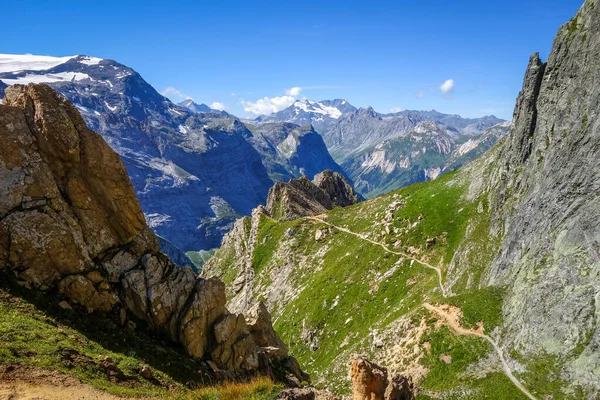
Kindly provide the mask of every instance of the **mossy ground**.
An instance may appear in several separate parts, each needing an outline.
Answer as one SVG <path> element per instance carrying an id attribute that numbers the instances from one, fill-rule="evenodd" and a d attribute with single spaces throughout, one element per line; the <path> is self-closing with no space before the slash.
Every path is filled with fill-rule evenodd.
<path id="1" fill-rule="evenodd" d="M 115 394 L 125 396 L 177 399 L 250 399 L 259 400 L 274 399 L 281 388 L 266 380 L 218 385 L 218 379 L 197 372 L 206 368 L 201 363 L 187 356 L 179 349 L 157 338 L 153 338 L 142 332 L 120 327 L 117 322 L 104 316 L 86 315 L 76 311 L 62 309 L 54 296 L 47 296 L 34 291 L 21 289 L 5 276 L 0 275 L 0 366 L 18 365 L 62 372 L 96 388 Z M 112 360 L 120 372 L 111 374 L 102 364 L 108 357 Z M 140 373 L 143 366 L 151 367 L 153 379 L 144 379 Z M 217 386 L 193 389 L 211 383 Z"/>

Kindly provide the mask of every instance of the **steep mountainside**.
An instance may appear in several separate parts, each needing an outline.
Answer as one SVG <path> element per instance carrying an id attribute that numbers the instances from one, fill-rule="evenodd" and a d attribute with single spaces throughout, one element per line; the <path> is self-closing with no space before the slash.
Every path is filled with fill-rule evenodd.
<path id="1" fill-rule="evenodd" d="M 47 83 L 74 103 L 89 126 L 100 133 L 113 149 L 119 153 L 125 164 L 149 224 L 153 230 L 184 252 L 215 248 L 220 242 L 222 235 L 230 229 L 235 219 L 243 215 L 249 215 L 252 209 L 266 200 L 267 193 L 279 171 L 286 171 L 289 178 L 318 172 L 325 168 L 339 170 L 321 141 L 303 133 L 294 134 L 295 139 L 288 139 L 282 156 L 276 157 L 262 147 L 262 138 L 252 141 L 253 135 L 241 121 L 222 112 L 192 112 L 181 106 L 175 105 L 158 93 L 134 70 L 114 61 L 85 56 L 63 57 L 0 55 L 0 80 L 7 84 L 35 82 Z M 313 172 L 307 167 L 314 164 L 318 169 Z"/>
<path id="2" fill-rule="evenodd" d="M 343 209 L 334 209 L 321 218 L 312 217 L 282 222 L 257 214 L 235 226 L 204 272 L 224 277 L 229 294 L 245 293 L 245 299 L 262 298 L 273 314 L 276 329 L 322 385 L 347 393 L 350 385 L 344 368 L 351 353 L 362 353 L 396 373 L 409 374 L 420 388 L 419 398 L 570 399 L 594 399 L 600 397 L 600 285 L 600 167 L 600 118 L 600 7 L 596 1 L 588 0 L 573 20 L 560 28 L 547 63 L 532 55 L 517 102 L 511 132 L 481 158 L 430 182 L 422 183 Z M 245 302 L 230 302 L 233 310 L 243 311 Z"/>
<path id="3" fill-rule="evenodd" d="M 413 183 L 433 179 L 442 173 L 455 168 L 465 161 L 474 159 L 492 146 L 502 134 L 508 131 L 507 125 L 498 125 L 504 121 L 492 116 L 475 119 L 468 119 L 455 115 L 444 114 L 434 111 L 404 111 L 392 114 L 379 114 L 371 108 L 362 109 L 341 116 L 336 123 L 322 133 L 329 150 L 336 161 L 342 166 L 348 177 L 354 181 L 358 191 L 366 197 L 371 197 L 391 191 Z M 485 130 L 495 125 L 494 134 L 486 134 Z M 461 147 L 468 142 L 472 148 Z"/>
<path id="4" fill-rule="evenodd" d="M 144 327 L 151 334 L 182 346 L 190 357 L 210 361 L 213 371 L 225 370 L 234 376 L 267 375 L 282 381 L 289 380 L 288 374 L 301 382 L 309 380 L 272 328 L 270 316 L 264 306 L 258 305 L 244 315 L 233 315 L 226 310 L 224 284 L 216 279 L 200 279 L 188 268 L 179 267 L 159 251 L 157 238 L 147 225 L 124 166 L 119 157 L 97 133 L 89 130 L 75 107 L 47 85 L 13 85 L 5 91 L 4 105 L 0 105 L 0 135 L 3 145 L 0 149 L 0 268 L 3 281 L 12 281 L 31 291 L 51 292 L 55 303 L 63 302 L 63 308 L 74 308 L 84 312 L 118 316 L 121 325 Z M 62 349 L 56 347 L 55 359 Z"/>
<path id="5" fill-rule="evenodd" d="M 483 117 L 478 119 L 468 119 L 455 115 L 444 114 L 434 111 L 404 111 L 392 114 L 379 114 L 369 107 L 359 109 L 354 112 L 343 114 L 334 126 L 322 133 L 325 142 L 334 158 L 339 162 L 344 162 L 349 159 L 355 154 L 367 148 L 378 144 L 386 140 L 402 136 L 422 122 L 429 121 L 445 127 L 463 135 L 476 135 L 489 128 L 504 121 L 492 116 Z"/>

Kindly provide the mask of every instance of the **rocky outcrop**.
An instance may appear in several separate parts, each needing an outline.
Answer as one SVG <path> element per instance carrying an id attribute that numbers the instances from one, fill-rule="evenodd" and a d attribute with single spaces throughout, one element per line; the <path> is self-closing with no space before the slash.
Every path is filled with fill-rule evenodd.
<path id="1" fill-rule="evenodd" d="M 216 279 L 198 279 L 190 269 L 177 266 L 167 257 L 160 253 L 157 239 L 147 225 L 124 166 L 119 157 L 98 134 L 89 130 L 75 107 L 48 86 L 31 84 L 27 86 L 15 85 L 8 88 L 0 112 L 0 262 L 0 271 L 12 273 L 21 285 L 38 290 L 54 290 L 71 304 L 91 312 L 119 312 L 124 323 L 128 318 L 146 324 L 153 331 L 181 344 L 191 356 L 213 360 L 216 368 L 239 374 L 269 371 L 269 357 L 260 370 L 259 353 L 269 354 L 269 348 L 276 347 L 286 350 L 275 358 L 277 365 L 290 366 L 289 370 L 301 381 L 307 377 L 303 376 L 296 361 L 287 355 L 287 349 L 272 329 L 270 317 L 264 308 L 259 308 L 249 327 L 243 316 L 230 314 L 225 306 L 226 301 L 224 284 Z"/>
<path id="2" fill-rule="evenodd" d="M 314 181 L 310 181 L 306 176 L 296 179 L 292 179 L 288 183 L 278 182 L 270 189 L 267 200 L 266 211 L 274 218 L 280 220 L 290 220 L 302 217 L 322 214 L 336 206 L 342 207 L 358 203 L 362 199 L 356 193 L 348 181 L 339 173 L 326 170 L 316 175 Z"/>
<path id="3" fill-rule="evenodd" d="M 359 356 L 354 356 L 351 360 L 350 374 L 352 382 L 352 400 L 412 400 L 415 398 L 413 385 L 410 377 L 398 375 L 388 382 L 388 370 Z"/>
<path id="4" fill-rule="evenodd" d="M 337 206 L 344 207 L 359 203 L 362 199 L 355 191 L 351 184 L 340 173 L 329 170 L 324 170 L 324 171 L 316 175 L 313 180 L 314 184 L 326 193 L 327 193 L 333 204 Z"/>

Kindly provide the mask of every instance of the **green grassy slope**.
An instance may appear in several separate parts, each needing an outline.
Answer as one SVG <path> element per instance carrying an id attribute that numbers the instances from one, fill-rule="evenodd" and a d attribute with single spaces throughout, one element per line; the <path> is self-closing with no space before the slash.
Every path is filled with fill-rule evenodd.
<path id="1" fill-rule="evenodd" d="M 497 356 L 490 344 L 478 337 L 456 335 L 422 307 L 425 302 L 455 306 L 461 310 L 460 323 L 463 328 L 475 329 L 482 324 L 485 333 L 495 338 L 493 330 L 502 324 L 502 304 L 506 288 L 483 285 L 486 271 L 496 255 L 502 238 L 491 226 L 492 213 L 488 205 L 495 198 L 485 188 L 498 154 L 497 146 L 483 158 L 458 171 L 449 173 L 433 181 L 417 184 L 350 207 L 334 209 L 325 216 L 326 222 L 364 236 L 358 237 L 310 218 L 280 222 L 266 216 L 261 216 L 254 246 L 248 249 L 254 272 L 252 292 L 254 299 L 265 301 L 273 314 L 276 329 L 306 370 L 312 374 L 317 384 L 341 394 L 349 393 L 350 385 L 347 373 L 347 361 L 352 353 L 362 353 L 394 371 L 413 374 L 422 390 L 421 397 L 516 399 L 524 396 L 502 372 Z M 218 250 L 207 267 L 230 283 L 242 272 L 231 244 Z M 541 384 L 539 375 L 533 380 L 527 361 L 518 358 L 511 358 L 517 368 L 515 375 L 538 396 L 570 397 L 556 391 L 556 385 Z M 417 261 L 422 261 L 440 269 L 447 296 L 440 289 L 436 272 Z M 247 218 L 245 236 L 232 241 L 247 244 L 252 226 Z M 392 254 L 363 238 L 384 244 L 388 249 L 405 255 Z"/>

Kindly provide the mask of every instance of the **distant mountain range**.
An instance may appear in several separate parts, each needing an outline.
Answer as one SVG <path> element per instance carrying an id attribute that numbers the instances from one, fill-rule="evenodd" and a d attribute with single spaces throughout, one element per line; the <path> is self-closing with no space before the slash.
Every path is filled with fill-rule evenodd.
<path id="1" fill-rule="evenodd" d="M 176 105 L 160 94 L 134 70 L 116 61 L 87 56 L 55 57 L 24 55 L 0 55 L 0 96 L 6 85 L 35 82 L 48 83 L 77 106 L 90 128 L 99 132 L 124 161 L 149 224 L 164 240 L 174 258 L 177 248 L 184 252 L 206 250 L 219 246 L 222 237 L 231 227 L 236 218 L 249 214 L 254 207 L 265 202 L 268 190 L 277 181 L 285 181 L 305 175 L 309 178 L 326 169 L 342 173 L 353 182 L 360 193 L 369 197 L 416 182 L 431 179 L 476 157 L 496 142 L 509 128 L 501 124 L 489 132 L 484 131 L 504 121 L 492 116 L 473 119 L 431 111 L 406 111 L 390 114 L 379 114 L 369 107 L 358 109 L 343 99 L 316 101 L 300 100 L 281 111 L 249 122 L 189 99 Z"/>
<path id="2" fill-rule="evenodd" d="M 287 122 L 301 124 L 312 124 L 321 135 L 335 161 L 341 165 L 344 172 L 354 183 L 357 190 L 366 197 L 372 197 L 417 182 L 433 179 L 442 173 L 455 168 L 483 153 L 508 131 L 509 127 L 503 120 L 493 116 L 471 119 L 452 114 L 445 114 L 435 111 L 405 111 L 388 114 L 377 113 L 372 107 L 358 109 L 342 98 L 317 102 L 307 100 L 297 101 L 288 108 L 268 116 L 260 116 L 255 120 L 259 125 L 268 122 Z M 490 133 L 485 130 L 495 127 Z"/>

